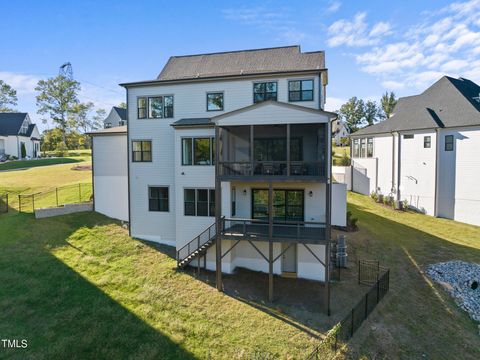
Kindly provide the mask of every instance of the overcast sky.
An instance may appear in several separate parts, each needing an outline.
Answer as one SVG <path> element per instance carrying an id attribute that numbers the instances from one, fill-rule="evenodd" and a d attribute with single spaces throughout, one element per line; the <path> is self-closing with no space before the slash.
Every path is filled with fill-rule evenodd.
<path id="1" fill-rule="evenodd" d="M 17 89 L 19 98 L 18 110 L 30 113 L 32 118 L 40 124 L 40 117 L 36 112 L 34 88 L 39 79 L 57 75 L 60 65 L 68 61 L 73 64 L 74 78 L 82 83 L 81 101 L 92 101 L 99 107 L 107 109 L 124 101 L 125 93 L 117 83 L 155 78 L 170 55 L 179 55 L 300 44 L 303 51 L 325 50 L 330 82 L 327 91 L 327 108 L 334 111 L 347 99 L 353 96 L 377 100 L 385 90 L 392 90 L 402 97 L 420 92 L 443 75 L 463 76 L 480 84 L 480 0 L 460 1 L 456 2 L 439 0 L 367 1 L 318 0 L 314 1 L 117 1 L 24 1 L 0 0 L 0 31 L 2 38 L 0 49 L 0 78 Z"/>

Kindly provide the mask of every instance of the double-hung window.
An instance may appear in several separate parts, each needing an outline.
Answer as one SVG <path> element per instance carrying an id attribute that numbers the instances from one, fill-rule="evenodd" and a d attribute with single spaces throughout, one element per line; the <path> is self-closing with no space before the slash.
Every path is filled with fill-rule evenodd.
<path id="1" fill-rule="evenodd" d="M 445 138 L 445 151 L 453 151 L 454 149 L 454 136 L 452 135 L 446 135 Z"/>
<path id="2" fill-rule="evenodd" d="M 373 158 L 373 138 L 368 138 L 367 141 L 367 157 L 371 158 L 372 156 Z"/>
<path id="3" fill-rule="evenodd" d="M 273 82 L 264 82 L 254 83 L 253 87 L 253 91 L 254 103 L 262 102 L 268 100 L 272 100 L 276 101 L 277 99 L 277 82 L 271 81 Z"/>
<path id="4" fill-rule="evenodd" d="M 197 138 L 182 138 L 182 165 L 213 165 L 215 162 L 215 139 L 208 137 L 199 137 Z"/>
<path id="5" fill-rule="evenodd" d="M 142 119 L 173 118 L 173 104 L 174 100 L 172 94 L 167 96 L 141 97 L 137 98 L 137 115 L 138 119 Z"/>
<path id="6" fill-rule="evenodd" d="M 354 139 L 353 142 L 353 157 L 356 158 L 360 157 L 360 153 L 359 148 L 360 139 Z"/>
<path id="7" fill-rule="evenodd" d="M 141 140 L 143 141 L 134 141 L 136 140 L 132 141 L 132 162 L 151 162 L 152 160 L 152 154 L 151 141 L 147 140 L 148 141 Z"/>
<path id="8" fill-rule="evenodd" d="M 293 81 L 289 81 L 289 102 L 304 101 L 313 101 L 313 80 L 295 80 Z"/>
<path id="9" fill-rule="evenodd" d="M 224 109 L 224 94 L 221 92 L 213 92 L 211 93 L 207 93 L 207 111 L 223 111 Z"/>
<path id="10" fill-rule="evenodd" d="M 148 188 L 149 192 L 149 211 L 169 212 L 169 208 L 168 187 L 161 187 L 151 186 Z"/>
<path id="11" fill-rule="evenodd" d="M 184 216 L 208 216 L 212 217 L 215 216 L 215 190 L 211 189 L 184 189 Z"/>

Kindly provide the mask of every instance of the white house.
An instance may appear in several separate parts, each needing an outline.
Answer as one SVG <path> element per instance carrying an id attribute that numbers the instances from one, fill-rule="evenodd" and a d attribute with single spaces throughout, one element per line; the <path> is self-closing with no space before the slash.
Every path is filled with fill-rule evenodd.
<path id="1" fill-rule="evenodd" d="M 336 120 L 332 122 L 332 130 L 333 142 L 334 140 L 336 146 L 341 146 L 343 145 L 342 140 L 344 139 L 348 139 L 349 137 L 349 130 L 345 122 L 339 119 Z"/>
<path id="2" fill-rule="evenodd" d="M 332 225 L 344 226 L 346 219 L 346 189 L 344 184 L 331 184 L 331 121 L 337 116 L 324 110 L 327 76 L 323 51 L 302 53 L 299 46 L 171 57 L 157 79 L 123 84 L 127 91 L 128 125 L 127 133 L 128 149 L 129 219 L 131 236 L 176 247 L 179 268 L 190 264 L 217 271 L 217 287 L 221 289 L 221 272 L 232 273 L 237 266 L 269 273 L 271 281 L 274 273 L 328 282 L 330 231 Z M 94 163 L 100 154 L 94 144 Z M 95 195 L 100 187 L 95 184 Z"/>
<path id="3" fill-rule="evenodd" d="M 104 127 L 105 129 L 113 127 L 122 126 L 126 125 L 127 123 L 127 110 L 124 108 L 114 106 L 110 111 L 109 115 L 104 119 Z"/>
<path id="4" fill-rule="evenodd" d="M 128 222 L 128 183 L 127 136 L 127 125 L 99 130 L 90 134 L 92 137 L 92 147 L 93 155 L 92 168 L 94 199 L 94 210 L 110 217 Z"/>
<path id="5" fill-rule="evenodd" d="M 480 86 L 467 79 L 456 79 L 444 76 L 421 94 L 399 99 L 392 116 L 388 120 L 362 129 L 352 135 L 352 158 L 354 166 L 353 183 L 361 177 L 365 180 L 369 191 L 376 191 L 383 194 L 391 194 L 398 200 L 407 200 L 410 206 L 430 215 L 452 219 L 471 224 L 480 225 L 480 192 L 477 187 L 480 173 Z"/>
<path id="6" fill-rule="evenodd" d="M 17 158 L 28 157 L 35 158 L 40 155 L 40 134 L 36 124 L 32 123 L 28 114 L 28 113 L 7 112 L 3 113 L 0 113 L 0 156 L 5 155 L 13 156 Z M 22 147 L 24 150 L 24 156 L 22 156 Z"/>

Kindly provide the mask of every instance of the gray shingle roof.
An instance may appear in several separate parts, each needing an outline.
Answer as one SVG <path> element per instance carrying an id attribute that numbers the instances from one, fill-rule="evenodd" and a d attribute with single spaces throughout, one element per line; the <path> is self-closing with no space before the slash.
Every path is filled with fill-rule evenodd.
<path id="1" fill-rule="evenodd" d="M 325 68 L 325 59 L 323 51 L 302 53 L 299 45 L 282 47 L 236 51 L 194 55 L 182 56 L 171 56 L 167 63 L 157 78 L 159 80 L 173 80 L 199 78 L 203 78 L 215 76 L 248 75 L 277 72 L 281 72 L 309 70 L 321 70 Z"/>
<path id="2" fill-rule="evenodd" d="M 0 113 L 0 135 L 7 136 L 18 135 L 20 129 L 24 120 L 28 113 L 21 113 L 7 112 L 5 113 Z"/>
<path id="3" fill-rule="evenodd" d="M 461 78 L 457 79 L 446 76 L 444 76 L 422 93 L 423 94 L 400 98 L 394 110 L 393 114 L 389 119 L 371 126 L 366 127 L 352 134 L 353 136 L 383 133 L 389 133 L 395 131 L 403 131 L 423 129 L 480 125 L 480 103 L 477 99 L 480 95 L 480 86 L 469 80 Z"/>
<path id="4" fill-rule="evenodd" d="M 171 124 L 171 126 L 176 127 L 180 127 L 184 126 L 188 127 L 197 126 L 213 126 L 214 124 L 211 120 L 210 118 L 183 118 Z"/>
<path id="5" fill-rule="evenodd" d="M 119 116 L 121 120 L 127 120 L 127 112 L 125 108 L 122 108 L 114 106 L 113 108 L 117 113 Z"/>

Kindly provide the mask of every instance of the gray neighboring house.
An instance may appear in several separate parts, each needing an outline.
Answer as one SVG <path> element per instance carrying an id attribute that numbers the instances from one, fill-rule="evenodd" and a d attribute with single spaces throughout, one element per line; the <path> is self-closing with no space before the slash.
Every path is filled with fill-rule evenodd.
<path id="1" fill-rule="evenodd" d="M 444 76 L 419 95 L 400 98 L 391 117 L 385 121 L 362 129 L 351 135 L 352 143 L 353 179 L 352 184 L 358 183 L 366 175 L 364 192 L 375 192 L 391 196 L 400 201 L 407 201 L 410 206 L 430 215 L 452 219 L 480 226 L 480 192 L 477 187 L 480 174 L 480 86 L 468 79 Z"/>
<path id="2" fill-rule="evenodd" d="M 117 107 L 113 106 L 108 116 L 105 118 L 104 123 L 104 127 L 105 129 L 113 127 L 122 126 L 126 125 L 127 123 L 127 110 L 124 108 Z"/>
<path id="3" fill-rule="evenodd" d="M 28 114 L 29 113 L 9 112 L 0 113 L 0 157 L 7 155 L 22 158 L 22 147 L 25 147 L 25 157 L 37 158 L 40 153 L 40 134 L 36 124 L 32 123 Z"/>

